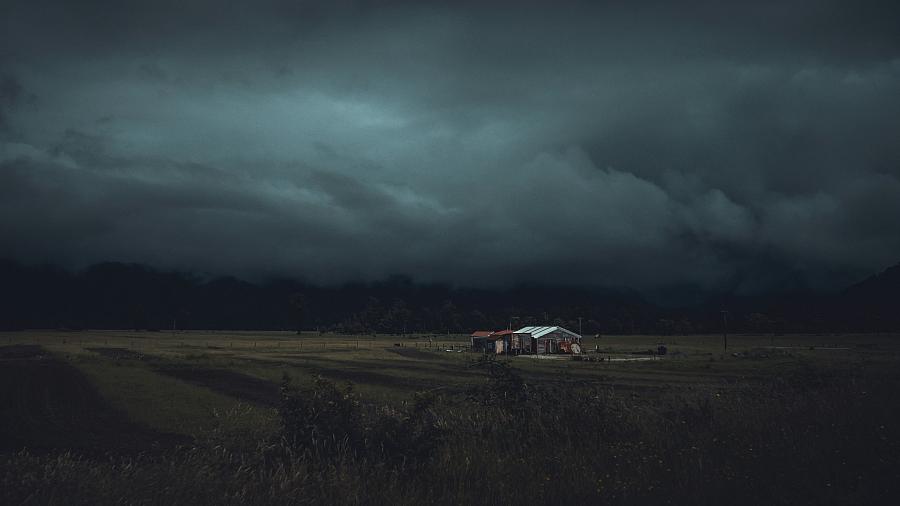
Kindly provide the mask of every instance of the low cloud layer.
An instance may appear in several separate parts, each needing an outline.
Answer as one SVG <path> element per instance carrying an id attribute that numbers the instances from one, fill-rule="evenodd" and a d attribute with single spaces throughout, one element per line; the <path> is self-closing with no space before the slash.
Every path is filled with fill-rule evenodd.
<path id="1" fill-rule="evenodd" d="M 117 3 L 7 2 L 0 68 L 0 256 L 78 266 L 102 260 L 137 261 L 163 267 L 252 276 L 289 275 L 329 283 L 406 273 L 420 279 L 482 286 L 537 281 L 631 286 L 646 289 L 677 284 L 750 292 L 798 287 L 833 288 L 900 261 L 900 48 L 892 3 L 777 2 L 725 8 L 720 1 L 675 10 L 660 2 L 626 10 L 588 4 L 559 7 L 407 2 L 332 4 L 326 8 L 298 1 L 243 8 L 203 2 L 121 6 Z"/>

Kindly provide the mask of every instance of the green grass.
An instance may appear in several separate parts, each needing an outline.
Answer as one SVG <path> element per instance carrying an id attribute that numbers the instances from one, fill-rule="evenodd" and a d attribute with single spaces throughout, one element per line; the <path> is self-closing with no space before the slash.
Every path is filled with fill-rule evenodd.
<path id="1" fill-rule="evenodd" d="M 585 349 L 600 348 L 602 357 L 625 358 L 665 341 L 670 355 L 648 362 L 596 362 L 498 357 L 505 375 L 490 379 L 474 353 L 446 353 L 445 347 L 467 342 L 463 335 L 426 347 L 427 340 L 379 337 L 297 336 L 284 333 L 217 333 L 33 332 L 0 335 L 0 342 L 37 343 L 81 370 L 107 401 L 136 422 L 156 430 L 193 436 L 195 444 L 159 455 L 114 455 L 105 460 L 68 453 L 62 445 L 54 455 L 8 454 L 0 461 L 4 502 L 66 503 L 287 504 L 327 502 L 334 504 L 511 503 L 566 504 L 892 504 L 900 482 L 900 339 L 892 335 L 844 335 L 730 336 L 726 354 L 720 336 L 616 336 L 585 340 Z M 172 370 L 227 371 L 275 386 L 285 374 L 292 376 L 301 416 L 283 429 L 279 413 L 242 398 L 171 376 Z M 97 346 L 123 349 L 144 355 L 144 360 L 111 358 L 89 349 Z M 319 374 L 337 385 L 335 392 L 314 402 L 313 379 Z M 439 434 L 424 439 L 440 442 L 422 455 L 417 434 Z M 431 392 L 429 404 L 416 403 L 416 392 Z M 340 393 L 348 380 L 354 385 L 351 393 Z"/>
<path id="2" fill-rule="evenodd" d="M 188 332 L 184 333 L 107 331 L 67 333 L 45 332 L 11 333 L 0 335 L 0 342 L 34 342 L 65 356 L 81 357 L 92 354 L 83 350 L 96 346 L 119 347 L 140 352 L 176 363 L 208 368 L 225 369 L 276 382 L 286 373 L 302 382 L 316 374 L 321 374 L 337 382 L 352 381 L 360 392 L 377 401 L 402 401 L 416 391 L 438 388 L 463 388 L 479 378 L 465 367 L 476 355 L 471 353 L 449 353 L 442 351 L 449 346 L 462 347 L 469 341 L 466 336 L 448 336 L 411 338 L 395 336 L 354 336 L 306 334 L 300 337 L 288 332 Z M 900 356 L 900 340 L 890 335 L 730 335 L 728 352 L 723 351 L 721 335 L 699 336 L 605 336 L 599 339 L 586 338 L 583 343 L 588 355 L 617 358 L 635 357 L 632 353 L 656 348 L 659 343 L 666 343 L 670 353 L 662 360 L 651 362 L 579 362 L 515 358 L 510 361 L 526 378 L 536 381 L 561 378 L 626 389 L 686 389 L 719 388 L 723 383 L 767 377 L 787 370 L 802 362 L 812 362 L 828 368 L 891 368 Z M 766 359 L 733 355 L 749 352 L 767 354 Z M 192 408 L 194 417 L 208 416 L 212 411 Z M 123 392 L 116 397 L 125 404 L 130 394 Z M 211 400 L 199 402 L 201 406 L 222 405 Z M 104 383 L 103 374 L 94 374 L 97 384 Z M 399 355 L 397 343 L 403 344 L 402 351 L 415 354 Z M 150 380 L 145 371 L 139 385 Z M 820 349 L 844 347 L 850 350 Z M 145 393 L 142 399 L 155 394 Z"/>
<path id="3" fill-rule="evenodd" d="M 275 410 L 254 406 L 240 400 L 155 372 L 148 366 L 136 360 L 113 360 L 88 352 L 68 356 L 69 362 L 85 374 L 112 405 L 126 413 L 130 419 L 157 431 L 184 435 L 196 438 L 205 438 L 223 433 L 240 433 L 254 437 L 273 432 L 277 427 Z"/>

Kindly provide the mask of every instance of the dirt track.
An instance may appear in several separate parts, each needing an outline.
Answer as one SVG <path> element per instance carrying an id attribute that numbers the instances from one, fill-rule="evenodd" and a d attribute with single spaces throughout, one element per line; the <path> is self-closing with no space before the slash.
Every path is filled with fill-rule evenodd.
<path id="1" fill-rule="evenodd" d="M 158 372 L 171 376 L 187 382 L 205 387 L 223 394 L 245 400 L 252 403 L 266 407 L 276 407 L 280 405 L 280 394 L 278 384 L 229 370 L 165 365 L 154 368 Z"/>
<path id="2" fill-rule="evenodd" d="M 83 374 L 72 366 L 55 358 L 38 345 L 15 345 L 0 347 L 0 452 L 15 451 L 26 448 L 30 451 L 77 450 L 85 454 L 98 454 L 113 452 L 145 451 L 149 449 L 170 446 L 187 440 L 179 436 L 158 433 L 132 422 L 121 412 L 110 406 Z"/>

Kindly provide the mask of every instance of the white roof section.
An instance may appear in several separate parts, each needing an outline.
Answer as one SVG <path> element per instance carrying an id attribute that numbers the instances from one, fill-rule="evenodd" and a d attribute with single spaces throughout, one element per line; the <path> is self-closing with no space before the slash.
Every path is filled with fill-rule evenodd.
<path id="1" fill-rule="evenodd" d="M 581 336 L 562 327 L 556 326 L 528 326 L 522 328 L 515 332 L 518 334 L 529 334 L 534 338 L 539 338 L 547 334 L 558 331 L 568 334 L 573 337 L 581 338 Z"/>

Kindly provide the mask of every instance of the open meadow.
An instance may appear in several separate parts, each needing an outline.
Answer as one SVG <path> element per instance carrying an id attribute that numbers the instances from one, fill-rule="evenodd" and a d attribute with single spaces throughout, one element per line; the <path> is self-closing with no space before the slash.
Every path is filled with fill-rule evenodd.
<path id="1" fill-rule="evenodd" d="M 270 503 L 411 504 L 606 502 L 616 504 L 668 503 L 817 504 L 891 503 L 900 479 L 900 342 L 895 335 L 729 335 L 727 352 L 721 336 L 608 336 L 584 339 L 584 357 L 488 356 L 468 351 L 468 336 L 359 336 L 253 332 L 28 331 L 0 334 L 2 433 L 0 464 L 4 503 Z M 665 356 L 653 353 L 661 343 L 668 347 Z"/>

